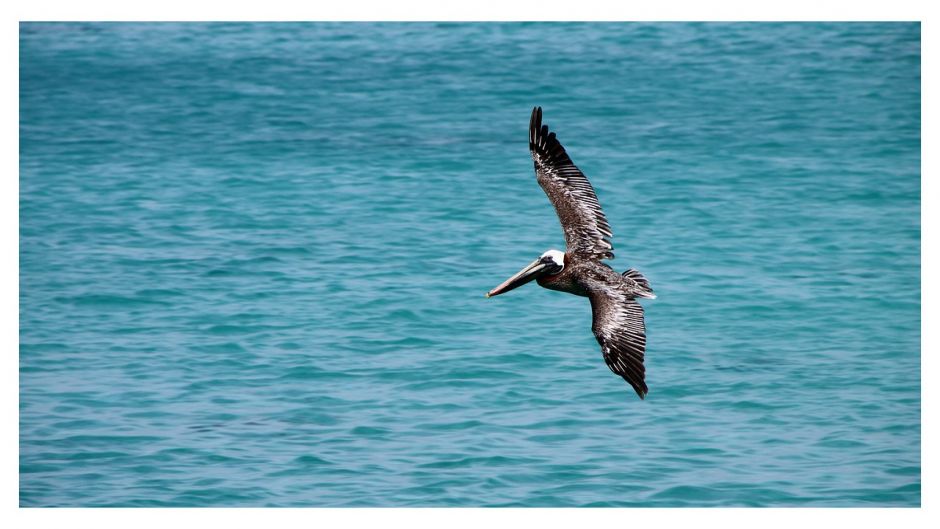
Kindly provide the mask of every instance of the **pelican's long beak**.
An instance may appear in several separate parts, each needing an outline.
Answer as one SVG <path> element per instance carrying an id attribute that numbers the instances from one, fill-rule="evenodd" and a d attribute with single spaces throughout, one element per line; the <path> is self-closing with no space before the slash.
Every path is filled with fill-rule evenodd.
<path id="1" fill-rule="evenodd" d="M 531 281 L 539 276 L 546 266 L 540 259 L 536 260 L 508 279 L 501 284 L 490 291 L 486 295 L 487 298 L 507 292 L 525 284 Z"/>

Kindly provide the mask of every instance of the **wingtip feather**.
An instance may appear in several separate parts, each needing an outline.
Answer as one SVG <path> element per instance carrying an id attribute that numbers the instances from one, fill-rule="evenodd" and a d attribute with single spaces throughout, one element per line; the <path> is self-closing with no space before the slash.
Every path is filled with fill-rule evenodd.
<path id="1" fill-rule="evenodd" d="M 629 380 L 627 380 L 633 388 L 642 401 L 644 400 L 648 393 L 648 388 L 645 383 L 645 381 L 641 380 L 636 383 Z"/>

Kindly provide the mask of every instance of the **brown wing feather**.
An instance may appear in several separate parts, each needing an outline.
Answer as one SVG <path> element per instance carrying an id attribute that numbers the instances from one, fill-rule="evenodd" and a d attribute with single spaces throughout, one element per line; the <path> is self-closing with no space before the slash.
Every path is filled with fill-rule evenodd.
<path id="1" fill-rule="evenodd" d="M 550 199 L 561 222 L 564 231 L 568 251 L 574 253 L 599 259 L 613 258 L 611 241 L 612 232 L 595 194 L 593 187 L 584 175 L 573 163 L 563 147 L 557 139 L 554 132 L 550 132 L 547 126 L 542 125 L 542 107 L 536 107 L 532 113 L 529 132 L 530 149 L 533 159 L 538 182 Z"/>
<path id="2" fill-rule="evenodd" d="M 590 289 L 589 294 L 593 312 L 593 324 L 592 329 L 601 347 L 605 361 L 612 372 L 624 378 L 635 390 L 641 398 L 645 398 L 648 390 L 645 380 L 644 356 L 646 344 L 646 338 L 643 308 L 639 303 L 621 291 L 612 288 Z"/>

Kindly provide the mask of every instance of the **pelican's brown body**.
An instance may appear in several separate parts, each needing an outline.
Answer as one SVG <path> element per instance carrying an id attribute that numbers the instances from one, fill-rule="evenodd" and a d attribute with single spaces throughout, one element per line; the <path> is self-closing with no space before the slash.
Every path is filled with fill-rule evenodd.
<path id="1" fill-rule="evenodd" d="M 646 345 L 646 335 L 643 310 L 635 298 L 656 298 L 647 279 L 635 269 L 620 274 L 601 261 L 614 258 L 610 239 L 612 233 L 592 186 L 571 160 L 553 132 L 543 125 L 541 108 L 537 107 L 532 112 L 529 130 L 529 143 L 538 182 L 555 208 L 565 234 L 567 251 L 550 250 L 488 293 L 487 298 L 512 290 L 534 279 L 542 287 L 590 298 L 593 315 L 593 331 L 609 368 L 628 382 L 642 399 L 648 391 L 645 381 L 644 357 Z"/>
<path id="2" fill-rule="evenodd" d="M 566 253 L 564 257 L 565 266 L 561 272 L 553 275 L 538 277 L 536 281 L 541 286 L 548 289 L 565 292 L 588 298 L 591 290 L 599 287 L 619 289 L 625 295 L 631 297 L 647 297 L 651 291 L 643 287 L 630 277 L 622 275 L 600 261 L 579 259 Z"/>

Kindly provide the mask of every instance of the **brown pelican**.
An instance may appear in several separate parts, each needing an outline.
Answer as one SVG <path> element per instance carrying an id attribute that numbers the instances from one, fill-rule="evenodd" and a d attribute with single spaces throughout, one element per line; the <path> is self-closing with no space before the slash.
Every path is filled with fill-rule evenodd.
<path id="1" fill-rule="evenodd" d="M 564 232 L 567 251 L 550 250 L 485 295 L 491 297 L 507 292 L 534 280 L 542 287 L 588 297 L 591 303 L 593 316 L 592 330 L 601 348 L 606 363 L 613 372 L 626 380 L 643 399 L 648 390 L 645 380 L 644 355 L 646 340 L 643 310 L 636 298 L 656 298 L 648 281 L 640 272 L 630 268 L 621 275 L 600 260 L 613 258 L 610 228 L 591 185 L 585 176 L 574 164 L 556 137 L 542 122 L 542 108 L 537 106 L 532 112 L 529 130 L 529 145 L 538 182 L 555 208 Z"/>

